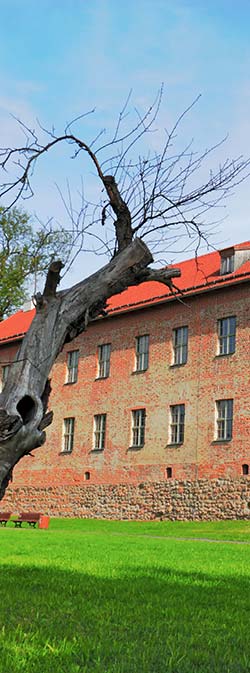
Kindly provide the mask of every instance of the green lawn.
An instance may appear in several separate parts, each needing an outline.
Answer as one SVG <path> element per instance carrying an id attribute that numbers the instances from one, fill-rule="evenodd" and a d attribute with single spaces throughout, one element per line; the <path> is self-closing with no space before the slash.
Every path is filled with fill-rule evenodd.
<path id="1" fill-rule="evenodd" d="M 249 636 L 250 602 L 250 544 L 243 543 L 250 541 L 248 522 L 188 523 L 176 522 L 111 522 L 76 520 L 52 520 L 49 530 L 14 529 L 13 524 L 0 530 L 0 673 L 243 673 L 250 671 Z M 238 544 L 218 542 L 221 540 L 238 540 Z"/>

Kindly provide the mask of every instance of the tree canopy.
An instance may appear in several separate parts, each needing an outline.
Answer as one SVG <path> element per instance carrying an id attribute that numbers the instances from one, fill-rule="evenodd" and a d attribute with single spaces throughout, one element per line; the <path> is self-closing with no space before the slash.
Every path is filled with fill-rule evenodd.
<path id="1" fill-rule="evenodd" d="M 65 231 L 54 230 L 50 227 L 39 225 L 33 222 L 31 216 L 20 208 L 14 207 L 8 210 L 0 206 L 0 321 L 12 312 L 20 307 L 31 292 L 35 294 L 40 276 L 46 271 L 54 257 L 60 255 L 62 260 L 67 252 L 71 241 L 70 234 Z"/>

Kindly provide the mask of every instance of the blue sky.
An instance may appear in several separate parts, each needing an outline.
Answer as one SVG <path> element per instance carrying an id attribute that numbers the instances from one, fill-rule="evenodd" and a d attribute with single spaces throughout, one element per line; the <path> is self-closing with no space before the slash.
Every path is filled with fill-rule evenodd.
<path id="1" fill-rule="evenodd" d="M 69 120 L 89 109 L 96 107 L 96 114 L 77 130 L 88 141 L 98 128 L 112 126 L 129 90 L 133 88 L 133 102 L 141 109 L 151 103 L 160 84 L 164 81 L 165 91 L 159 122 L 169 126 L 200 92 L 202 97 L 183 124 L 180 140 L 194 138 L 196 147 L 202 149 L 229 134 L 227 145 L 222 148 L 220 160 L 227 156 L 250 155 L 250 42 L 249 38 L 250 4 L 248 0 L 238 2 L 227 0 L 205 2 L 196 0 L 127 0 L 119 3 L 115 0 L 19 0 L 0 0 L 0 146 L 18 142 L 19 132 L 11 114 L 34 126 L 37 117 L 45 126 L 53 125 L 60 132 Z M 55 182 L 63 189 L 67 177 L 75 184 L 82 174 L 87 188 L 92 169 L 90 165 L 70 161 L 68 151 L 48 155 L 35 176 L 36 194 L 34 202 L 28 201 L 28 209 L 44 218 L 51 215 L 64 217 L 62 205 L 58 200 Z M 215 243 L 224 247 L 230 243 L 249 239 L 248 193 L 250 186 L 249 180 L 238 189 L 227 205 L 227 218 L 221 225 Z M 84 261 L 80 258 L 73 278 L 80 278 Z M 89 271 L 97 265 L 92 257 L 84 268 Z"/>

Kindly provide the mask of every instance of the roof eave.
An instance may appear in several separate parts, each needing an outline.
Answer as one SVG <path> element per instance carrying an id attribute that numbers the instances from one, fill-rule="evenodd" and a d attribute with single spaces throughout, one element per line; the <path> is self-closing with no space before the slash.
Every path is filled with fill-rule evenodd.
<path id="1" fill-rule="evenodd" d="M 112 317 L 119 314 L 141 309 L 148 307 L 152 307 L 157 305 L 182 299 L 184 301 L 186 296 L 190 297 L 226 288 L 243 283 L 250 282 L 250 275 L 249 272 L 239 277 L 234 278 L 213 281 L 212 283 L 205 285 L 187 288 L 178 293 L 165 295 L 161 297 L 142 301 L 137 304 L 125 305 L 115 309 L 110 310 L 105 317 Z"/>

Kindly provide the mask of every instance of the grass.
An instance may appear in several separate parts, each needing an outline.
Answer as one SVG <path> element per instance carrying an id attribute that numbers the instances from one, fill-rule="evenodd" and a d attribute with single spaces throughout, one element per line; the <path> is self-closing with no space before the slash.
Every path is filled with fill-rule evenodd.
<path id="1" fill-rule="evenodd" d="M 141 535 L 159 537 L 181 537 L 210 539 L 215 540 L 250 541 L 250 522 L 246 521 L 219 521 L 215 522 L 211 521 L 204 522 L 160 521 L 145 522 L 137 521 L 112 521 L 81 519 L 53 519 L 53 529 L 64 533 L 68 532 L 77 531 L 88 533 L 102 533 L 114 535 L 122 534 L 141 536 Z"/>
<path id="2" fill-rule="evenodd" d="M 174 522 L 137 523 L 76 520 L 52 520 L 49 530 L 14 529 L 12 524 L 0 531 L 0 673 L 243 673 L 250 671 L 250 660 L 248 652 L 250 606 L 249 600 L 250 578 L 250 544 L 240 544 L 249 541 L 249 522 L 190 523 Z M 205 539 L 222 540 L 237 540 L 239 544 L 208 542 Z M 203 541 L 192 540 L 201 537 Z"/>

